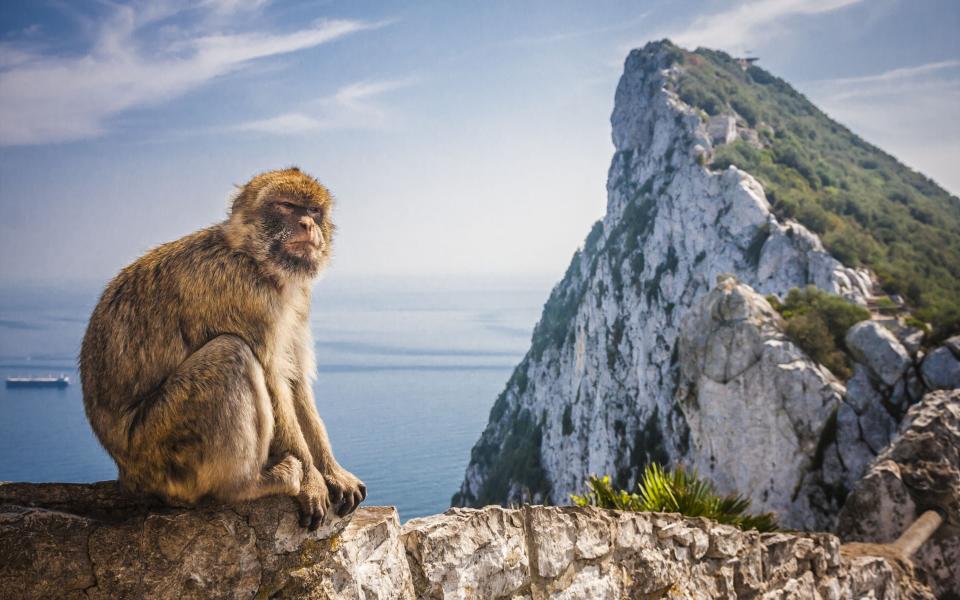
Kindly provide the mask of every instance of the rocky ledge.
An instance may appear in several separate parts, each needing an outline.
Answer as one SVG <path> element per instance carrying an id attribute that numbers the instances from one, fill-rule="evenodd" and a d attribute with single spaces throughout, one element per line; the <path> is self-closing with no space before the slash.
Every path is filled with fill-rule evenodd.
<path id="1" fill-rule="evenodd" d="M 840 513 L 838 532 L 847 540 L 881 543 L 893 542 L 906 527 L 925 510 L 936 510 L 945 520 L 930 540 L 920 547 L 913 559 L 918 567 L 918 575 L 941 598 L 960 598 L 960 389 L 949 391 L 938 391 L 928 394 L 921 403 L 912 406 L 901 424 L 901 433 L 873 462 L 865 477 L 857 484 Z"/>
<path id="2" fill-rule="evenodd" d="M 2 484 L 0 488 L 0 594 L 12 598 L 405 598 L 508 598 L 512 599 L 664 597 L 679 598 L 759 597 L 794 598 L 931 598 L 930 591 L 914 578 L 912 567 L 904 561 L 845 550 L 835 535 L 745 532 L 710 521 L 669 514 L 627 513 L 586 508 L 527 506 L 520 508 L 452 509 L 443 514 L 412 520 L 401 527 L 394 507 L 363 507 L 350 517 L 309 533 L 297 526 L 295 503 L 284 497 L 231 506 L 209 506 L 192 509 L 167 508 L 122 494 L 113 481 L 95 484 Z"/>

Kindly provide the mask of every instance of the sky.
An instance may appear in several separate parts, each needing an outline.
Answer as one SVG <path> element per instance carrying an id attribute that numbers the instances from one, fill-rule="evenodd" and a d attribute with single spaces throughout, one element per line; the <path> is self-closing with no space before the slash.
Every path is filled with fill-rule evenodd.
<path id="1" fill-rule="evenodd" d="M 344 280 L 511 278 L 516 281 L 556 281 L 606 204 L 605 179 L 613 152 L 609 122 L 615 90 L 628 50 L 665 36 L 688 48 L 704 46 L 760 57 L 760 65 L 791 83 L 833 117 L 957 195 L 960 191 L 960 4 L 953 0 L 674 0 L 634 2 L 354 2 L 238 0 L 112 2 L 51 0 L 6 1 L 0 4 L 0 286 L 102 283 L 147 249 L 223 219 L 232 189 L 262 171 L 296 164 L 325 183 L 337 197 L 335 254 L 329 277 Z"/>

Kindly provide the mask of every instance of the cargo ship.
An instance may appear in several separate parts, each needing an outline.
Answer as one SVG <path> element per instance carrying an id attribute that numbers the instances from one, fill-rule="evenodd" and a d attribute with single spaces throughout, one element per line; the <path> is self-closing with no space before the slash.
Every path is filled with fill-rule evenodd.
<path id="1" fill-rule="evenodd" d="M 64 375 L 56 376 L 18 376 L 6 378 L 6 387 L 55 387 L 60 388 L 67 387 L 70 383 L 69 377 Z"/>

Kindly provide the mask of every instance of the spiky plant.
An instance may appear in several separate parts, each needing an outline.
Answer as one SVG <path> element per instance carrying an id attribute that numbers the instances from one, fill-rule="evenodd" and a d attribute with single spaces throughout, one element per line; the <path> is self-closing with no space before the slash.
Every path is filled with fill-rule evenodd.
<path id="1" fill-rule="evenodd" d="M 597 477 L 592 475 L 587 482 L 588 490 L 584 496 L 571 495 L 571 499 L 577 506 L 591 506 L 637 512 L 674 512 L 693 517 L 705 517 L 746 530 L 773 531 L 778 528 L 775 517 L 771 512 L 755 515 L 749 514 L 750 500 L 735 494 L 722 496 L 715 493 L 711 484 L 698 478 L 696 471 L 689 473 L 680 467 L 669 473 L 660 464 L 652 463 L 646 467 L 634 493 L 614 488 L 609 476 Z"/>

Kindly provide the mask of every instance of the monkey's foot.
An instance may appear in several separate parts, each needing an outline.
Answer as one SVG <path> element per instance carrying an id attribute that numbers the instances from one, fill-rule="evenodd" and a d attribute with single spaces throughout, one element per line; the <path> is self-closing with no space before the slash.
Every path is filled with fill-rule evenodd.
<path id="1" fill-rule="evenodd" d="M 289 455 L 269 469 L 270 473 L 284 488 L 284 493 L 291 496 L 297 496 L 300 492 L 304 474 L 301 460 Z"/>
<path id="2" fill-rule="evenodd" d="M 300 525 L 313 531 L 317 529 L 323 521 L 330 504 L 327 485 L 315 466 L 310 465 L 304 473 L 304 478 L 301 483 L 299 493 L 296 497 L 301 507 Z"/>
<path id="3" fill-rule="evenodd" d="M 331 506 L 336 514 L 342 517 L 352 513 L 365 498 L 367 494 L 366 485 L 350 472 L 341 467 L 337 466 L 324 475 L 330 497 Z"/>

